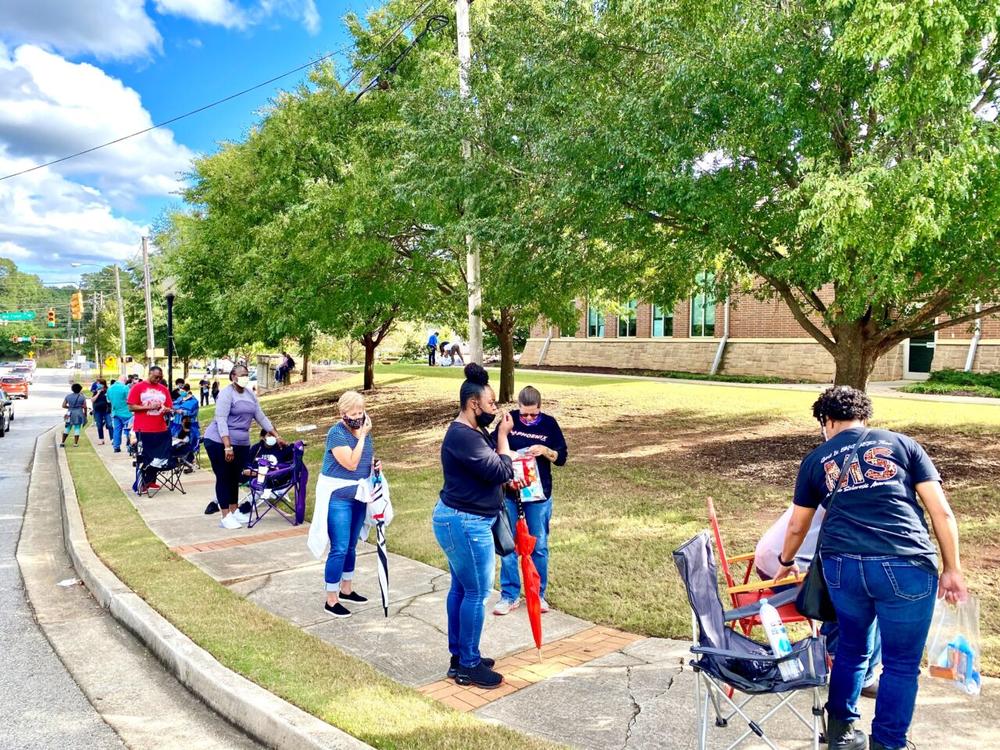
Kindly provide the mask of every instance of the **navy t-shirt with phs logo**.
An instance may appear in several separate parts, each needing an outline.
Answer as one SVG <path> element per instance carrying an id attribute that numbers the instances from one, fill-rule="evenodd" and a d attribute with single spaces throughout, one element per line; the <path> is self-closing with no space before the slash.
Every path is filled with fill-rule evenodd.
<path id="1" fill-rule="evenodd" d="M 795 487 L 794 504 L 815 509 L 821 504 L 829 510 L 822 531 L 821 550 L 824 554 L 887 555 L 910 557 L 930 572 L 937 573 L 937 551 L 930 538 L 924 512 L 915 492 L 915 485 L 927 481 L 940 481 L 939 473 L 923 448 L 911 438 L 888 430 L 871 430 L 861 446 L 845 477 L 840 477 L 842 466 L 865 428 L 853 428 L 841 432 L 812 451 L 801 463 Z M 830 511 L 828 506 L 838 479 L 843 484 Z"/>

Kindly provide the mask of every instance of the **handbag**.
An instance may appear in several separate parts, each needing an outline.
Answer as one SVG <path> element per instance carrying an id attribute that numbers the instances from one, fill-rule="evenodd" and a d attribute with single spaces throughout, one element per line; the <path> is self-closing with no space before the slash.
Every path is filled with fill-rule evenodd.
<path id="1" fill-rule="evenodd" d="M 843 464 L 827 509 L 827 513 L 817 539 L 816 551 L 796 598 L 796 608 L 799 613 L 809 619 L 826 622 L 833 622 L 837 620 L 836 613 L 824 575 L 820 551 L 822 543 L 823 529 L 831 516 L 835 499 L 846 482 L 842 483 L 841 478 L 846 477 L 861 445 L 870 433 L 871 429 L 867 429 L 856 442 L 854 449 Z"/>
<path id="2" fill-rule="evenodd" d="M 515 553 L 515 543 L 513 531 L 508 514 L 506 510 L 505 504 L 502 500 L 498 515 L 494 519 L 491 529 L 494 542 L 494 548 L 497 555 L 504 556 Z M 495 450 L 495 445 L 489 434 L 480 427 L 479 431 L 490 446 Z"/>

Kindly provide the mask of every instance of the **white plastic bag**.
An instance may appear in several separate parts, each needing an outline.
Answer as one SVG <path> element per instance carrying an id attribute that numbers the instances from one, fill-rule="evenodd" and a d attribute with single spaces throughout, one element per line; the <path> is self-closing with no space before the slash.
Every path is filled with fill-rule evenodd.
<path id="1" fill-rule="evenodd" d="M 949 681 L 958 689 L 970 696 L 977 697 L 981 691 L 980 663 L 981 645 L 979 626 L 979 603 L 977 598 L 970 595 L 965 602 L 956 605 L 948 604 L 943 598 L 936 601 L 927 646 L 927 655 L 930 677 Z"/>
<path id="2" fill-rule="evenodd" d="M 519 457 L 513 461 L 514 475 L 514 480 L 522 484 L 519 494 L 522 502 L 540 502 L 546 499 L 542 486 L 536 458 L 528 454 L 526 448 L 518 451 Z"/>

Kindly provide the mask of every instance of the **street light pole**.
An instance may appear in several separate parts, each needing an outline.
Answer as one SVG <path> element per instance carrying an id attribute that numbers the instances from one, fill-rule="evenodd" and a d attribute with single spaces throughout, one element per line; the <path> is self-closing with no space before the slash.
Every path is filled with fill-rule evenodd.
<path id="1" fill-rule="evenodd" d="M 114 264 L 119 324 L 120 346 L 120 361 L 119 365 L 120 377 L 124 382 L 126 375 L 126 331 L 123 304 L 120 281 L 120 273 L 118 264 Z"/>
<path id="2" fill-rule="evenodd" d="M 155 346 L 151 296 L 151 285 L 148 246 L 148 237 L 143 236 L 141 241 L 143 261 L 145 306 L 146 316 L 147 340 L 147 349 L 148 365 L 151 366 L 155 364 L 154 348 Z"/>
<path id="3" fill-rule="evenodd" d="M 174 339 L 173 334 L 173 307 L 175 295 L 172 291 L 166 293 L 167 315 L 167 343 L 168 347 L 167 351 L 168 365 L 168 388 L 173 388 L 174 381 L 173 372 Z"/>
<path id="4" fill-rule="evenodd" d="M 470 357 L 475 362 L 481 365 L 483 361 L 482 340 L 482 298 L 479 248 L 468 233 L 465 238 L 467 252 L 466 271 Z M 468 80 L 471 61 L 470 14 L 470 0 L 456 0 L 456 22 L 459 65 L 459 91 L 461 100 L 469 100 L 471 92 Z M 471 156 L 471 145 L 468 140 L 462 140 L 462 157 L 468 160 Z"/>

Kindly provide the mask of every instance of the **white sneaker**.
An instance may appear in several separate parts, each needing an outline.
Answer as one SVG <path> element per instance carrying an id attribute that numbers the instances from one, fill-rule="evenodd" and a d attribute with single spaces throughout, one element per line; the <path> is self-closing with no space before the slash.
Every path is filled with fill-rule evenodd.
<path id="1" fill-rule="evenodd" d="M 222 528 L 232 530 L 242 528 L 242 524 L 235 517 L 236 514 L 230 513 L 222 518 L 219 523 L 219 527 Z"/>
<path id="2" fill-rule="evenodd" d="M 539 610 L 543 613 L 546 613 L 550 611 L 550 606 L 544 598 L 540 598 L 540 603 L 541 609 Z"/>
<path id="3" fill-rule="evenodd" d="M 236 511 L 228 514 L 233 517 L 241 524 L 245 524 L 249 523 L 250 519 L 249 515 L 243 513 L 239 511 Z"/>
<path id="4" fill-rule="evenodd" d="M 501 598 L 494 607 L 493 614 L 499 616 L 507 615 L 509 613 L 520 605 L 520 600 L 512 601 Z"/>

